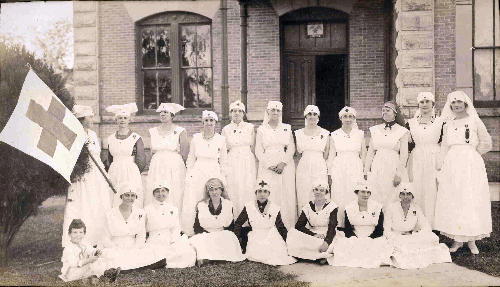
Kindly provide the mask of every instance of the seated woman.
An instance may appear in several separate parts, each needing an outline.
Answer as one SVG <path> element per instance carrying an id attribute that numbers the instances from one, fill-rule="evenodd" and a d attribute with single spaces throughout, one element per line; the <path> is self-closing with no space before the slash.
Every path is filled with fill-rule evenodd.
<path id="1" fill-rule="evenodd" d="M 384 216 L 382 209 L 382 204 L 370 199 L 372 187 L 364 181 L 357 184 L 354 191 L 357 195 L 358 199 L 347 205 L 345 209 L 345 226 L 344 230 L 345 236 L 339 236 L 335 239 L 333 250 L 334 256 L 328 259 L 329 264 L 335 266 L 340 266 L 370 268 L 376 268 L 382 265 L 389 265 L 392 249 L 383 235 L 384 227 L 383 229 Z"/>
<path id="2" fill-rule="evenodd" d="M 414 197 L 413 192 L 414 192 L 413 185 L 409 183 L 402 183 L 396 188 L 399 193 L 400 202 L 395 202 L 387 208 L 384 223 L 384 232 L 390 243 L 394 248 L 393 255 L 393 266 L 403 269 L 423 268 L 435 263 L 451 262 L 451 259 L 448 247 L 443 243 L 439 244 L 439 238 L 431 230 L 431 228 L 422 211 L 413 201 Z"/>
<path id="3" fill-rule="evenodd" d="M 287 236 L 288 254 L 295 257 L 311 260 L 316 260 L 321 259 L 320 264 L 327 264 L 326 258 L 333 256 L 327 252 L 336 234 L 337 220 L 337 215 L 338 209 L 336 204 L 326 198 L 329 192 L 327 182 L 315 182 L 313 186 L 312 192 L 315 199 L 304 206 L 294 229 L 290 230 Z"/>
<path id="4" fill-rule="evenodd" d="M 152 203 L 145 207 L 146 219 L 146 229 L 149 233 L 146 245 L 154 247 L 157 253 L 162 254 L 166 259 L 167 268 L 183 268 L 195 266 L 196 256 L 196 252 L 190 244 L 186 235 L 181 235 L 181 230 L 179 212 L 178 208 L 172 204 L 167 202 L 170 192 L 170 186 L 165 183 L 156 183 L 152 192 L 154 198 Z"/>
<path id="5" fill-rule="evenodd" d="M 118 190 L 118 193 L 122 203 L 109 211 L 106 216 L 109 235 L 109 240 L 106 245 L 107 248 L 103 250 L 104 257 L 111 261 L 111 266 L 120 267 L 122 271 L 140 268 L 149 269 L 159 268 L 165 266 L 165 257 L 158 253 L 152 248 L 145 245 L 146 233 L 146 227 L 145 222 L 146 218 L 144 210 L 134 206 L 134 202 L 137 198 L 136 190 L 141 187 L 136 187 L 128 183 L 122 183 Z"/>
<path id="6" fill-rule="evenodd" d="M 197 254 L 197 261 L 198 267 L 209 261 L 229 261 L 234 262 L 246 260 L 243 255 L 237 238 L 232 231 L 234 225 L 233 204 L 227 198 L 224 186 L 221 180 L 217 178 L 210 178 L 205 185 L 205 198 L 197 204 L 197 209 L 193 228 L 196 235 L 190 238 L 190 242 L 195 249 Z"/>
<path id="7" fill-rule="evenodd" d="M 270 193 L 267 182 L 261 180 L 257 185 L 255 193 L 256 195 L 256 200 L 247 203 L 238 217 L 235 224 L 235 234 L 239 237 L 241 245 L 244 245 L 242 227 L 247 221 L 251 230 L 248 234 L 248 243 L 246 249 L 247 260 L 259 262 L 270 265 L 287 265 L 295 263 L 296 259 L 288 255 L 286 243 L 287 230 L 281 218 L 280 207 L 274 204 L 268 200 Z"/>
<path id="8" fill-rule="evenodd" d="M 69 226 L 68 232 L 70 241 L 65 246 L 61 260 L 63 264 L 59 278 L 66 282 L 77 280 L 85 280 L 89 278 L 92 280 L 92 284 L 97 283 L 97 278 L 103 276 L 109 278 L 108 282 L 114 282 L 121 269 L 113 269 L 106 270 L 108 266 L 107 261 L 103 259 L 101 250 L 94 248 L 87 244 L 84 240 L 86 233 L 86 224 L 80 219 L 73 219 Z"/>

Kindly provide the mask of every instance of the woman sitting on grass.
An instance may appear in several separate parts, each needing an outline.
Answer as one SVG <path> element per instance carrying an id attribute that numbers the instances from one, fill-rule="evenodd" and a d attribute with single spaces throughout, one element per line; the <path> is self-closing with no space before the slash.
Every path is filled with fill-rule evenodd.
<path id="1" fill-rule="evenodd" d="M 165 266 L 165 258 L 161 253 L 157 253 L 154 248 L 145 245 L 146 233 L 146 224 L 145 226 L 146 216 L 144 210 L 133 205 L 137 197 L 137 191 L 141 187 L 136 187 L 128 183 L 123 183 L 120 187 L 118 191 L 119 196 L 122 201 L 120 205 L 112 208 L 107 214 L 107 223 L 110 239 L 107 244 L 107 248 L 103 250 L 103 255 L 110 260 L 113 266 L 119 266 L 122 270 L 153 269 Z"/>
<path id="2" fill-rule="evenodd" d="M 64 263 L 59 276 L 65 282 L 77 280 L 86 280 L 90 278 L 92 284 L 96 284 L 99 277 L 103 276 L 107 278 L 109 282 L 114 282 L 121 269 L 107 269 L 108 265 L 106 260 L 102 258 L 102 254 L 101 250 L 92 247 L 83 241 L 86 234 L 86 227 L 83 221 L 79 219 L 73 219 L 69 226 L 68 232 L 70 240 L 65 246 L 61 260 Z"/>
<path id="3" fill-rule="evenodd" d="M 197 204 L 197 209 L 193 228 L 194 228 L 195 235 L 189 239 L 196 251 L 197 255 L 197 265 L 200 266 L 210 261 L 230 261 L 232 262 L 243 261 L 245 258 L 242 252 L 237 238 L 232 231 L 234 224 L 233 206 L 232 202 L 228 200 L 223 183 L 219 178 L 210 178 L 205 185 L 205 198 Z"/>
<path id="4" fill-rule="evenodd" d="M 329 195 L 328 184 L 320 181 L 312 184 L 313 188 L 312 193 L 315 199 L 304 206 L 294 229 L 290 230 L 287 237 L 288 253 L 292 256 L 309 260 L 320 260 L 321 265 L 327 263 L 326 258 L 333 256 L 327 252 L 336 234 L 337 222 L 337 216 L 338 208 L 335 203 L 327 199 L 327 195 Z"/>
<path id="5" fill-rule="evenodd" d="M 172 203 L 168 203 L 171 187 L 166 183 L 156 183 L 152 192 L 154 201 L 145 207 L 146 219 L 147 219 L 146 230 L 150 233 L 146 244 L 155 248 L 156 252 L 166 257 L 167 268 L 182 268 L 194 266 L 196 259 L 196 252 L 190 244 L 186 235 L 181 235 L 181 228 L 178 208 Z"/>
<path id="6" fill-rule="evenodd" d="M 270 193 L 267 181 L 259 180 L 255 192 L 256 200 L 246 203 L 244 208 L 238 217 L 235 224 L 235 234 L 239 237 L 241 245 L 245 245 L 242 227 L 247 221 L 251 229 L 248 235 L 248 243 L 246 249 L 247 260 L 259 262 L 270 265 L 288 265 L 297 262 L 294 258 L 288 255 L 286 243 L 287 230 L 282 220 L 279 206 L 268 200 Z"/>
<path id="7" fill-rule="evenodd" d="M 450 254 L 447 246 L 443 243 L 439 244 L 439 238 L 433 232 L 420 207 L 413 203 L 414 195 L 413 196 L 414 188 L 412 183 L 402 183 L 396 188 L 399 194 L 400 202 L 396 202 L 390 205 L 387 210 L 384 222 L 384 235 L 386 235 L 394 249 L 392 256 L 394 266 L 401 269 L 424 268 L 434 263 L 438 263 L 451 262 Z"/>
<path id="8" fill-rule="evenodd" d="M 329 264 L 335 266 L 357 267 L 368 268 L 376 268 L 382 265 L 391 265 L 390 257 L 392 253 L 392 249 L 383 235 L 384 230 L 383 226 L 384 220 L 384 215 L 382 211 L 382 204 L 371 199 L 372 187 L 366 182 L 359 182 L 354 191 L 357 195 L 358 199 L 347 205 L 345 209 L 345 225 L 344 232 L 346 237 L 338 236 L 335 241 L 333 250 L 334 256 L 328 259 Z"/>

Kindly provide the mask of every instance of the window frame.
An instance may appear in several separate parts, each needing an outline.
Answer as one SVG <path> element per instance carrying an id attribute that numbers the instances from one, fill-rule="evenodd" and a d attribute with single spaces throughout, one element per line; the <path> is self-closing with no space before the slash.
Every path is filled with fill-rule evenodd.
<path id="1" fill-rule="evenodd" d="M 491 0 L 493 4 L 493 10 L 492 8 L 493 18 L 492 17 L 493 25 L 493 29 L 492 33 L 493 41 L 493 46 L 476 46 L 475 39 L 476 19 L 475 2 L 478 0 L 472 0 L 472 86 L 473 100 L 474 106 L 479 108 L 500 107 L 500 97 L 497 97 L 496 84 L 496 50 L 500 50 L 500 46 L 496 46 L 496 30 L 495 19 L 496 21 L 495 12 L 496 2 L 500 0 Z M 476 100 L 475 85 L 475 54 L 476 50 L 489 50 L 493 51 L 493 56 L 492 60 L 493 64 L 492 74 L 493 84 L 492 82 L 493 90 L 493 100 Z M 480 0 L 483 1 L 489 1 L 487 0 Z"/>
<path id="2" fill-rule="evenodd" d="M 182 66 L 182 57 L 181 28 L 184 25 L 198 26 L 199 25 L 209 25 L 210 49 L 210 67 L 203 67 L 210 69 L 211 77 L 210 85 L 211 107 L 199 108 L 200 107 L 186 108 L 182 113 L 186 115 L 198 115 L 204 110 L 214 108 L 214 64 L 212 20 L 202 15 L 190 12 L 182 11 L 174 11 L 170 12 L 164 12 L 152 15 L 135 23 L 135 33 L 136 41 L 135 45 L 136 67 L 135 71 L 136 85 L 136 100 L 138 107 L 138 114 L 145 115 L 156 115 L 155 109 L 145 109 L 144 104 L 144 71 L 142 65 L 142 31 L 144 27 L 169 27 L 170 45 L 170 67 L 156 67 L 147 70 L 159 71 L 164 70 L 171 70 L 172 102 L 184 105 L 184 95 L 182 79 L 182 70 L 186 68 Z M 169 17 L 175 21 L 168 21 Z M 155 47 L 155 58 L 157 57 Z"/>

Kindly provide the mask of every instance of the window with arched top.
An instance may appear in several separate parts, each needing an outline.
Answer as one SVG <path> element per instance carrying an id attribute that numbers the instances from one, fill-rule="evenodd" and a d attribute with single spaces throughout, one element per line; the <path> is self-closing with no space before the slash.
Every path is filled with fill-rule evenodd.
<path id="1" fill-rule="evenodd" d="M 189 109 L 203 109 L 212 108 L 213 96 L 211 20 L 201 15 L 185 12 L 165 12 L 147 18 L 137 23 L 137 54 L 138 78 L 140 89 L 140 97 L 138 101 L 143 111 L 155 110 L 161 102 L 171 102 L 180 104 Z"/>

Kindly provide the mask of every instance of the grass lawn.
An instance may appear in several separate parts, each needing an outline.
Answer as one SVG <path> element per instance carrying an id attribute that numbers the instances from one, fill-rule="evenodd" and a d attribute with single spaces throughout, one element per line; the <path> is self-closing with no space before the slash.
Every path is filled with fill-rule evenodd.
<path id="1" fill-rule="evenodd" d="M 491 275 L 500 277 L 500 202 L 492 202 L 492 208 L 493 232 L 490 237 L 477 242 L 477 245 L 480 251 L 480 255 L 472 255 L 466 244 L 456 252 L 452 254 L 452 261 L 458 265 L 466 267 L 470 269 L 481 271 Z M 444 236 L 440 236 L 440 241 L 447 243 L 450 247 L 452 242 L 449 238 Z"/>
<path id="2" fill-rule="evenodd" d="M 24 224 L 14 240 L 10 250 L 9 268 L 0 272 L 0 285 L 45 285 L 49 286 L 60 285 L 81 285 L 82 282 L 65 283 L 58 278 L 62 264 L 60 260 L 63 251 L 60 245 L 62 230 L 64 203 L 64 198 L 52 198 L 50 203 L 41 208 L 37 215 L 28 219 Z M 178 286 L 302 286 L 309 286 L 303 282 L 297 282 L 292 275 L 282 273 L 277 267 L 251 262 L 239 262 L 204 266 L 200 268 L 196 267 L 181 269 L 162 269 L 154 271 L 148 270 L 121 275 L 114 285 L 139 286 L 155 285 Z"/>

